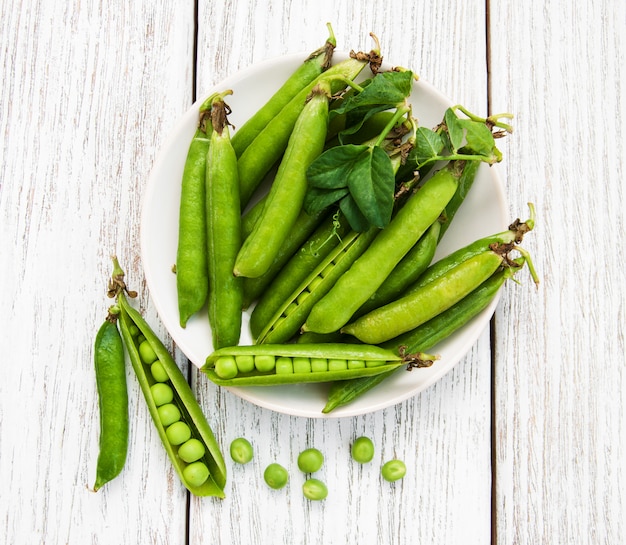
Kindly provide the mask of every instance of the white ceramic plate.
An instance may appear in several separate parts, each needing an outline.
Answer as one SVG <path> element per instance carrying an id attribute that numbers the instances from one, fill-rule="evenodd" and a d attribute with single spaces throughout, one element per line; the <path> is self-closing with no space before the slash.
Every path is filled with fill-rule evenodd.
<path id="1" fill-rule="evenodd" d="M 172 269 L 176 256 L 180 195 L 180 182 L 189 144 L 195 130 L 199 105 L 206 97 L 202 97 L 184 115 L 166 141 L 156 160 L 143 197 L 141 228 L 141 257 L 150 294 L 162 321 L 175 342 L 194 365 L 201 367 L 212 350 L 211 335 L 206 310 L 191 318 L 184 330 L 179 326 L 175 278 Z M 497 298 L 491 305 L 462 329 L 433 349 L 442 358 L 429 368 L 414 370 L 410 373 L 399 372 L 351 404 L 337 409 L 329 415 L 322 415 L 321 410 L 326 401 L 327 385 L 298 385 L 263 387 L 229 388 L 232 393 L 255 404 L 278 412 L 305 417 L 344 417 L 372 412 L 401 402 L 433 384 L 457 364 L 477 340 L 495 310 Z M 496 167 L 481 166 L 472 189 L 440 244 L 435 260 L 481 237 L 503 230 L 508 224 L 506 198 Z M 306 54 L 294 54 L 259 63 L 226 79 L 205 94 L 232 89 L 234 93 L 226 99 L 233 112 L 229 118 L 235 127 L 239 126 L 258 109 L 305 58 Z M 420 124 L 432 128 L 441 121 L 444 111 L 452 103 L 429 84 L 421 80 L 415 83 L 410 99 Z M 241 344 L 251 344 L 252 340 L 248 330 L 249 310 L 244 314 Z M 348 57 L 345 53 L 335 52 L 335 62 Z"/>

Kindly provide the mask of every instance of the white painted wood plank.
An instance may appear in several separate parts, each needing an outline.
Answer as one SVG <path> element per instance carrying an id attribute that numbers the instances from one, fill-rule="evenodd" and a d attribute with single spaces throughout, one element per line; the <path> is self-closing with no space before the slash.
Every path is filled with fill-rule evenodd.
<path id="1" fill-rule="evenodd" d="M 197 390 L 226 452 L 231 439 L 244 435 L 256 446 L 256 456 L 251 465 L 242 467 L 228 461 L 230 475 L 226 499 L 220 502 L 191 499 L 190 543 L 242 543 L 265 542 L 314 544 L 439 542 L 444 543 L 489 543 L 491 530 L 490 373 L 489 331 L 485 333 L 465 360 L 442 381 L 413 399 L 385 410 L 356 418 L 312 420 L 282 415 L 254 406 L 214 387 L 203 375 L 196 373 Z M 253 0 L 245 2 L 201 2 L 199 16 L 198 95 L 227 76 L 258 61 L 292 52 L 312 50 L 324 39 L 326 21 L 332 22 L 340 49 L 370 49 L 369 31 L 379 36 L 385 57 L 394 64 L 412 67 L 449 96 L 475 110 L 486 112 L 487 99 L 484 4 L 477 2 L 434 3 L 426 5 L 410 2 L 288 2 Z M 326 463 L 320 474 L 330 488 L 329 498 L 321 504 L 304 501 L 300 488 L 304 479 L 295 465 L 299 451 L 314 445 L 326 454 Z M 363 468 L 350 463 L 349 444 L 360 434 L 370 435 L 378 448 L 374 462 Z M 276 460 L 290 469 L 291 483 L 285 491 L 270 491 L 261 479 L 264 467 Z M 410 469 L 402 482 L 391 486 L 381 480 L 379 472 L 383 461 L 395 456 L 407 461 Z"/>
<path id="2" fill-rule="evenodd" d="M 624 269 L 626 261 L 622 236 L 624 228 L 624 158 L 626 140 L 623 124 L 626 102 L 624 87 L 626 44 L 623 30 L 626 23 L 626 5 L 615 1 L 548 2 L 492 2 L 491 18 L 493 111 L 511 110 L 518 116 L 506 174 L 514 208 L 522 213 L 526 201 L 533 200 L 538 207 L 538 228 L 528 242 L 543 281 L 537 293 L 526 279 L 523 286 L 509 286 L 497 316 L 496 375 L 496 543 L 624 543 L 626 431 L 624 424 L 625 359 L 624 332 Z"/>
<path id="3" fill-rule="evenodd" d="M 2 483 L 0 537 L 2 543 L 185 543 L 186 497 L 168 463 L 129 366 L 131 445 L 124 475 L 96 494 L 89 491 L 95 475 L 99 428 L 91 343 L 110 303 L 104 294 L 111 268 L 109 254 L 118 252 L 133 287 L 143 292 L 139 304 L 157 331 L 164 333 L 148 300 L 139 260 L 138 237 L 141 194 L 157 151 L 176 119 L 190 104 L 193 61 L 193 3 L 147 2 L 2 2 L 2 60 L 0 178 L 2 285 L 0 304 L 3 310 L 1 343 L 3 358 L 0 374 L 0 479 Z"/>

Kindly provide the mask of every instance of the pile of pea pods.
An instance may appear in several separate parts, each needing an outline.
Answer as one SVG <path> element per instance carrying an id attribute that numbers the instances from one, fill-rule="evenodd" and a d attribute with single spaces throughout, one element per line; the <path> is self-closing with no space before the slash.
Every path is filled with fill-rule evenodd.
<path id="1" fill-rule="evenodd" d="M 212 94 L 199 106 L 197 129 L 190 143 L 182 175 L 177 255 L 175 268 L 179 319 L 182 328 L 195 313 L 207 308 L 213 348 L 201 370 L 219 386 L 252 386 L 330 382 L 324 414 L 352 402 L 401 369 L 429 368 L 439 357 L 429 352 L 487 307 L 506 281 L 526 266 L 536 284 L 539 280 L 529 254 L 520 245 L 535 223 L 535 207 L 529 202 L 530 219 L 513 221 L 507 230 L 484 237 L 433 262 L 437 247 L 467 196 L 482 162 L 491 165 L 503 159 L 495 141 L 512 130 L 506 113 L 482 118 L 457 105 L 446 110 L 440 124 L 433 128 L 418 126 L 409 99 L 416 76 L 411 70 L 396 67 L 384 70 L 378 40 L 371 52 L 352 52 L 346 60 L 333 62 L 336 40 L 329 25 L 329 37 L 321 47 L 310 54 L 254 115 L 231 133 L 229 90 Z M 166 348 L 128 301 L 135 295 L 127 290 L 116 258 L 109 296 L 117 298 L 96 338 L 95 361 L 101 412 L 100 450 L 94 491 L 121 473 L 128 445 L 128 404 L 123 351 L 128 354 L 158 433 L 183 484 L 195 495 L 223 497 L 227 473 L 218 443 L 188 384 Z M 311 499 L 323 499 L 327 493 L 325 484 L 312 479 L 303 493 Z M 264 477 L 269 486 L 278 488 L 286 482 L 280 468 L 272 467 Z M 243 312 L 250 310 L 251 345 L 241 347 Z M 383 474 L 388 481 L 402 477 L 403 463 L 392 461 Z M 230 449 L 234 460 L 247 458 L 246 444 Z"/>
<path id="2" fill-rule="evenodd" d="M 334 383 L 324 413 L 355 399 L 400 368 L 429 367 L 437 358 L 427 352 L 486 307 L 506 280 L 527 264 L 537 280 L 529 255 L 518 246 L 534 225 L 534 207 L 527 222 L 515 221 L 507 231 L 481 239 L 433 264 L 436 248 L 470 190 L 480 163 L 494 164 L 503 158 L 494 141 L 512 130 L 504 114 L 482 118 L 459 106 L 448 108 L 440 124 L 432 129 L 419 126 L 412 114 L 409 98 L 416 75 L 404 68 L 383 69 L 379 45 L 368 53 L 351 53 L 348 59 L 333 63 L 335 40 L 331 27 L 327 42 L 303 61 L 268 101 L 231 136 L 228 119 L 230 109 L 224 102 L 230 91 L 211 95 L 199 108 L 198 127 L 189 149 L 182 178 L 176 275 L 180 326 L 206 305 L 214 349 L 201 369 L 218 385 L 235 386 L 328 382 Z M 241 348 L 242 312 L 250 308 L 250 331 L 254 345 Z"/>

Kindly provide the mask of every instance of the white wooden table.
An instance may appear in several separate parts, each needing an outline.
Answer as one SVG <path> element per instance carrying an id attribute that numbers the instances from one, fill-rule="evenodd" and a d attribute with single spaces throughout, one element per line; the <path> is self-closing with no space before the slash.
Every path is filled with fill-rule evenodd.
<path id="1" fill-rule="evenodd" d="M 273 0 L 173 1 L 1 1 L 0 233 L 2 333 L 0 337 L 0 542 L 10 544 L 160 543 L 409 544 L 617 544 L 626 542 L 625 302 L 624 185 L 626 82 L 626 3 L 620 0 L 382 1 Z M 103 296 L 112 253 L 117 252 L 140 295 L 138 305 L 155 330 L 169 343 L 146 289 L 138 247 L 142 191 L 161 145 L 183 112 L 210 86 L 255 62 L 316 46 L 331 21 L 341 48 L 368 48 L 370 31 L 379 36 L 386 59 L 414 69 L 452 99 L 477 112 L 513 111 L 515 131 L 504 146 L 503 174 L 512 218 L 525 213 L 528 200 L 537 204 L 539 224 L 527 243 L 543 281 L 538 291 L 528 282 L 507 285 L 492 323 L 461 363 L 434 386 L 399 405 L 364 416 L 327 420 L 292 417 L 262 409 L 218 389 L 192 368 L 193 385 L 222 446 L 242 434 L 258 447 L 252 466 L 235 467 L 230 461 L 226 500 L 189 498 L 170 466 L 129 367 L 131 444 L 124 474 L 96 495 L 88 490 L 94 479 L 99 423 L 92 359 L 92 340 L 103 315 Z M 326 502 L 310 503 L 302 497 L 296 470 L 288 489 L 271 494 L 260 479 L 264 466 L 274 459 L 293 469 L 298 451 L 313 444 L 327 455 L 323 477 L 333 490 Z M 369 434 L 379 447 L 372 468 L 354 469 L 347 457 L 349 442 L 359 434 Z M 409 463 L 405 479 L 390 487 L 381 481 L 376 466 L 394 455 Z M 188 368 L 184 355 L 170 344 L 182 368 Z"/>

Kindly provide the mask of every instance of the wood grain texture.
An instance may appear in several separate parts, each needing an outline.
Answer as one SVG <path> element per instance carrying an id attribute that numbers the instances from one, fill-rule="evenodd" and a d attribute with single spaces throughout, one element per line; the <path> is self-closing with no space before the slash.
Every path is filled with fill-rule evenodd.
<path id="1" fill-rule="evenodd" d="M 0 541 L 9 543 L 184 543 L 187 498 L 163 453 L 134 378 L 129 370 L 131 443 L 126 472 L 97 495 L 89 491 L 95 475 L 99 425 L 91 343 L 110 303 L 104 294 L 111 269 L 109 254 L 117 253 L 127 271 L 129 282 L 143 294 L 138 302 L 155 328 L 164 335 L 145 291 L 137 247 L 141 194 L 157 151 L 169 129 L 189 103 L 193 56 L 193 5 L 182 11 L 167 2 L 91 2 L 2 2 L 2 41 L 1 196 L 2 285 L 0 300 L 3 311 L 0 432 L 1 439 L 0 480 L 3 484 Z"/>
<path id="2" fill-rule="evenodd" d="M 492 2 L 490 15 L 492 94 L 493 111 L 511 111 L 517 114 L 507 167 L 507 183 L 511 188 L 512 204 L 522 215 L 526 200 L 536 201 L 539 222 L 535 235 L 527 240 L 543 282 L 537 291 L 526 280 L 522 286 L 509 286 L 497 314 L 495 355 L 496 475 L 496 513 L 497 543 L 622 543 L 626 537 L 624 524 L 626 476 L 624 472 L 626 433 L 624 423 L 624 303 L 626 296 L 624 281 L 625 252 L 621 234 L 624 228 L 624 154 L 626 141 L 622 124 L 626 102 L 623 86 L 626 46 L 623 31 L 626 20 L 625 3 L 607 0 L 602 2 Z"/>

